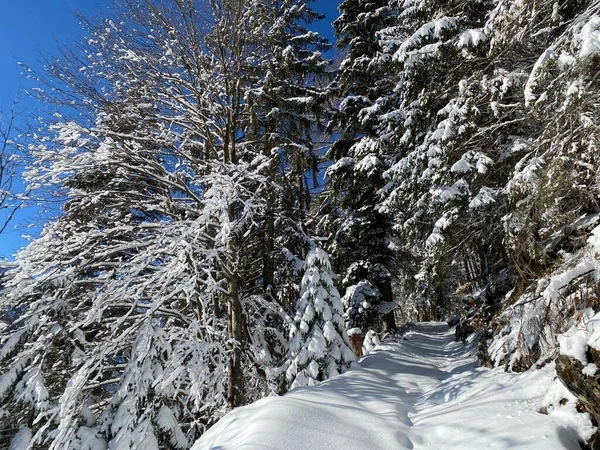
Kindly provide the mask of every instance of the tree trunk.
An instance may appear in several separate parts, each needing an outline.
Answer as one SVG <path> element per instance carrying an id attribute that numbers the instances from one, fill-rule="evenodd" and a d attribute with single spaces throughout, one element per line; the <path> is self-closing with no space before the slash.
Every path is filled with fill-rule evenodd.
<path id="1" fill-rule="evenodd" d="M 357 357 L 359 357 L 363 356 L 363 350 L 364 336 L 361 331 L 360 333 L 354 333 L 349 336 L 351 347 Z"/>
<path id="2" fill-rule="evenodd" d="M 385 333 L 396 330 L 397 326 L 396 325 L 394 311 L 390 311 L 382 316 L 382 326 L 383 330 L 381 330 Z"/>
<path id="3" fill-rule="evenodd" d="M 245 401 L 245 397 L 244 380 L 242 362 L 242 346 L 245 341 L 244 336 L 244 325 L 243 310 L 240 297 L 241 285 L 240 275 L 241 265 L 239 256 L 240 244 L 238 237 L 232 237 L 227 246 L 229 251 L 230 265 L 227 271 L 228 285 L 229 290 L 227 303 L 228 307 L 228 329 L 231 342 L 230 356 L 228 365 L 229 375 L 227 386 L 227 394 L 229 407 L 233 408 L 244 405 Z M 235 207 L 230 204 L 229 211 L 229 219 L 232 224 L 235 220 Z"/>
<path id="4" fill-rule="evenodd" d="M 382 330 L 384 333 L 396 330 L 396 326 L 394 310 L 390 311 L 390 312 L 383 314 L 381 318 L 382 322 Z M 393 302 L 393 295 L 392 291 L 391 280 L 387 279 L 379 288 L 382 295 L 382 301 L 386 303 Z"/>
<path id="5" fill-rule="evenodd" d="M 270 195 L 269 202 L 269 209 L 267 212 L 265 220 L 263 257 L 263 271 L 262 275 L 263 287 L 265 293 L 269 292 L 273 289 L 275 268 L 274 259 L 275 223 L 273 211 L 273 206 L 275 199 L 273 195 Z"/>
<path id="6" fill-rule="evenodd" d="M 265 216 L 263 248 L 263 265 L 262 272 L 263 292 L 267 295 L 270 291 L 274 296 L 274 283 L 275 263 L 274 259 L 275 237 L 275 213 L 277 198 L 277 192 L 275 188 L 278 169 L 278 158 L 272 154 L 275 146 L 268 137 L 263 152 L 264 156 L 271 159 L 269 165 L 267 174 L 268 186 L 270 190 L 267 201 Z M 275 131 L 273 130 L 267 130 L 266 136 Z"/>
<path id="7" fill-rule="evenodd" d="M 229 335 L 233 342 L 229 363 L 229 376 L 227 390 L 229 407 L 233 408 L 241 406 L 245 403 L 244 388 L 244 382 L 242 362 L 242 343 L 244 342 L 243 323 L 243 315 L 242 306 L 239 297 L 239 277 L 236 275 L 232 275 L 230 281 L 230 295 L 228 304 L 229 320 Z"/>

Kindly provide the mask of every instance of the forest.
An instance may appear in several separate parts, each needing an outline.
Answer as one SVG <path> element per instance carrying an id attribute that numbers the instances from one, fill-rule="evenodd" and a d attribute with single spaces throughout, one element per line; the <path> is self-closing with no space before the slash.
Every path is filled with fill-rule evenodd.
<path id="1" fill-rule="evenodd" d="M 24 67 L 35 86 L 29 93 L 49 108 L 17 146 L 9 125 L 0 132 L 0 208 L 20 207 L 29 198 L 57 209 L 38 236 L 0 269 L 0 434 L 14 440 L 11 449 L 187 449 L 231 409 L 337 376 L 380 341 L 400 335 L 406 324 L 442 320 L 456 326 L 456 340 L 476 339 L 478 364 L 521 373 L 555 363 L 557 376 L 579 400 L 578 407 L 597 426 L 600 420 L 600 163 L 600 0 L 342 0 L 332 43 L 313 30 L 321 17 L 311 0 L 115 0 L 112 17 L 82 18 L 86 38 L 61 49 L 41 73 Z M 16 176 L 27 186 L 23 194 L 10 189 Z"/>

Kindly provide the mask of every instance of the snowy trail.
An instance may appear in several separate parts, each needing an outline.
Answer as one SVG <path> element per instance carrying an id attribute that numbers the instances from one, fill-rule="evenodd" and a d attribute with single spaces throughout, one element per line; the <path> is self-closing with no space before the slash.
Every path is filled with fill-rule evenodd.
<path id="1" fill-rule="evenodd" d="M 313 450 L 350 449 L 364 450 L 371 449 L 393 450 L 408 449 L 474 449 L 491 448 L 510 449 L 579 450 L 576 433 L 559 425 L 550 417 L 535 412 L 552 378 L 551 368 L 519 375 L 475 367 L 473 349 L 454 341 L 454 333 L 443 323 L 423 323 L 405 335 L 401 342 L 383 344 L 347 372 L 315 387 L 297 389 L 282 397 L 267 398 L 229 413 L 194 445 L 193 450 L 266 449 L 309 449 Z"/>

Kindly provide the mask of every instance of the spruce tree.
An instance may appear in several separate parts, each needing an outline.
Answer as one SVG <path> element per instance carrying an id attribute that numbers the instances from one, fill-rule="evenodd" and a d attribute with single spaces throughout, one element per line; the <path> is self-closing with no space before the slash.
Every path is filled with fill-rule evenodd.
<path id="1" fill-rule="evenodd" d="M 314 248 L 308 254 L 306 260 L 306 268 L 302 281 L 300 295 L 296 305 L 296 312 L 293 325 L 290 332 L 289 352 L 287 362 L 286 377 L 291 389 L 303 386 L 310 386 L 338 374 L 354 360 L 354 354 L 350 348 L 349 340 L 342 315 L 343 309 L 339 294 L 333 283 L 328 255 L 325 251 L 319 248 Z"/>
<path id="2" fill-rule="evenodd" d="M 328 97 L 325 89 L 320 87 L 330 62 L 323 54 L 331 45 L 318 34 L 306 28 L 315 21 L 323 18 L 312 9 L 312 0 L 282 0 L 267 2 L 257 0 L 249 8 L 253 33 L 253 59 L 248 71 L 251 83 L 246 95 L 248 119 L 245 140 L 270 161 L 262 170 L 272 188 L 267 200 L 263 228 L 261 283 L 266 294 L 292 307 L 295 303 L 288 300 L 298 294 L 289 288 L 298 274 L 294 269 L 297 259 L 306 252 L 311 240 L 307 235 L 305 226 L 311 205 L 310 187 L 307 181 L 310 173 L 316 170 L 318 156 L 314 141 L 315 134 L 319 133 Z"/>
<path id="3" fill-rule="evenodd" d="M 330 181 L 330 216 L 332 237 L 331 250 L 335 258 L 336 268 L 342 275 L 342 284 L 346 291 L 361 283 L 373 283 L 379 293 L 370 306 L 375 313 L 368 313 L 362 321 L 365 333 L 373 327 L 387 331 L 395 327 L 393 308 L 392 276 L 394 254 L 392 250 L 392 226 L 391 217 L 379 208 L 380 199 L 379 191 L 386 184 L 383 175 L 388 166 L 388 161 L 376 130 L 364 112 L 375 106 L 376 99 L 392 88 L 389 77 L 376 62 L 381 50 L 376 33 L 390 24 L 392 13 L 387 1 L 376 1 L 346 0 L 339 5 L 341 14 L 334 24 L 339 48 L 347 52 L 341 64 L 333 87 L 340 98 L 339 106 L 330 125 L 330 130 L 336 138 L 328 154 L 333 163 L 327 171 Z M 357 325 L 350 323 L 350 328 Z"/>
<path id="4" fill-rule="evenodd" d="M 504 213 L 505 204 L 498 195 L 502 189 L 502 172 L 491 169 L 497 163 L 494 150 L 499 133 L 506 130 L 501 126 L 483 131 L 491 121 L 489 90 L 482 88 L 495 69 L 486 53 L 489 37 L 485 32 L 486 14 L 494 6 L 489 2 L 429 2 L 399 6 L 394 26 L 381 31 L 380 38 L 384 55 L 380 60 L 382 65 L 395 75 L 395 89 L 379 99 L 373 117 L 393 161 L 386 175 L 390 183 L 382 193 L 386 197 L 382 208 L 395 216 L 399 238 L 406 253 L 413 256 L 418 269 L 410 296 L 423 312 L 421 318 L 434 318 L 449 314 L 456 308 L 453 295 L 459 286 L 469 286 L 472 292 L 480 291 L 493 302 L 499 299 L 507 285 L 496 290 L 497 281 L 489 269 L 491 264 L 500 269 L 506 267 L 501 248 L 503 230 L 499 219 Z M 408 280 L 413 273 L 408 273 L 401 278 Z M 514 124 L 507 118 L 507 128 Z"/>

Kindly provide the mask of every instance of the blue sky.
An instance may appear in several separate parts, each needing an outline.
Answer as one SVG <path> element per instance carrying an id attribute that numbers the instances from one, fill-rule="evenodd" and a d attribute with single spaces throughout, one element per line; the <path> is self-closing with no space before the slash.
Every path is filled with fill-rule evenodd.
<path id="1" fill-rule="evenodd" d="M 78 10 L 86 14 L 96 14 L 107 8 L 108 0 L 0 0 L 0 110 L 7 111 L 11 108 L 12 100 L 18 96 L 19 100 L 18 109 L 27 109 L 23 116 L 23 122 L 27 114 L 33 114 L 37 105 L 20 92 L 27 86 L 27 81 L 23 76 L 17 62 L 22 62 L 34 68 L 41 68 L 41 59 L 56 53 L 56 42 L 67 43 L 81 36 L 81 28 L 72 11 Z M 33 209 L 20 211 L 11 225 L 0 237 L 0 257 L 11 255 L 27 242 L 20 235 L 35 233 L 37 228 L 26 228 L 31 224 L 41 222 Z M 18 126 L 23 127 L 22 123 Z"/>
<path id="2" fill-rule="evenodd" d="M 35 69 L 39 69 L 43 58 L 55 54 L 57 42 L 66 45 L 82 36 L 81 28 L 73 12 L 77 11 L 87 15 L 105 15 L 110 4 L 110 0 L 0 0 L 0 111 L 10 109 L 12 99 L 16 97 L 22 89 L 27 87 L 27 81 L 22 75 L 17 62 L 22 62 Z M 0 237 L 0 257 L 9 257 L 27 242 L 20 235 L 35 233 L 37 228 L 26 228 L 32 224 L 39 224 L 40 220 L 33 209 L 21 211 L 12 224 Z M 337 15 L 338 0 L 316 0 L 314 9 L 326 15 L 326 19 L 314 27 L 331 41 L 333 32 L 330 23 Z M 26 95 L 20 94 L 19 108 L 27 108 L 30 113 L 37 107 Z"/>

